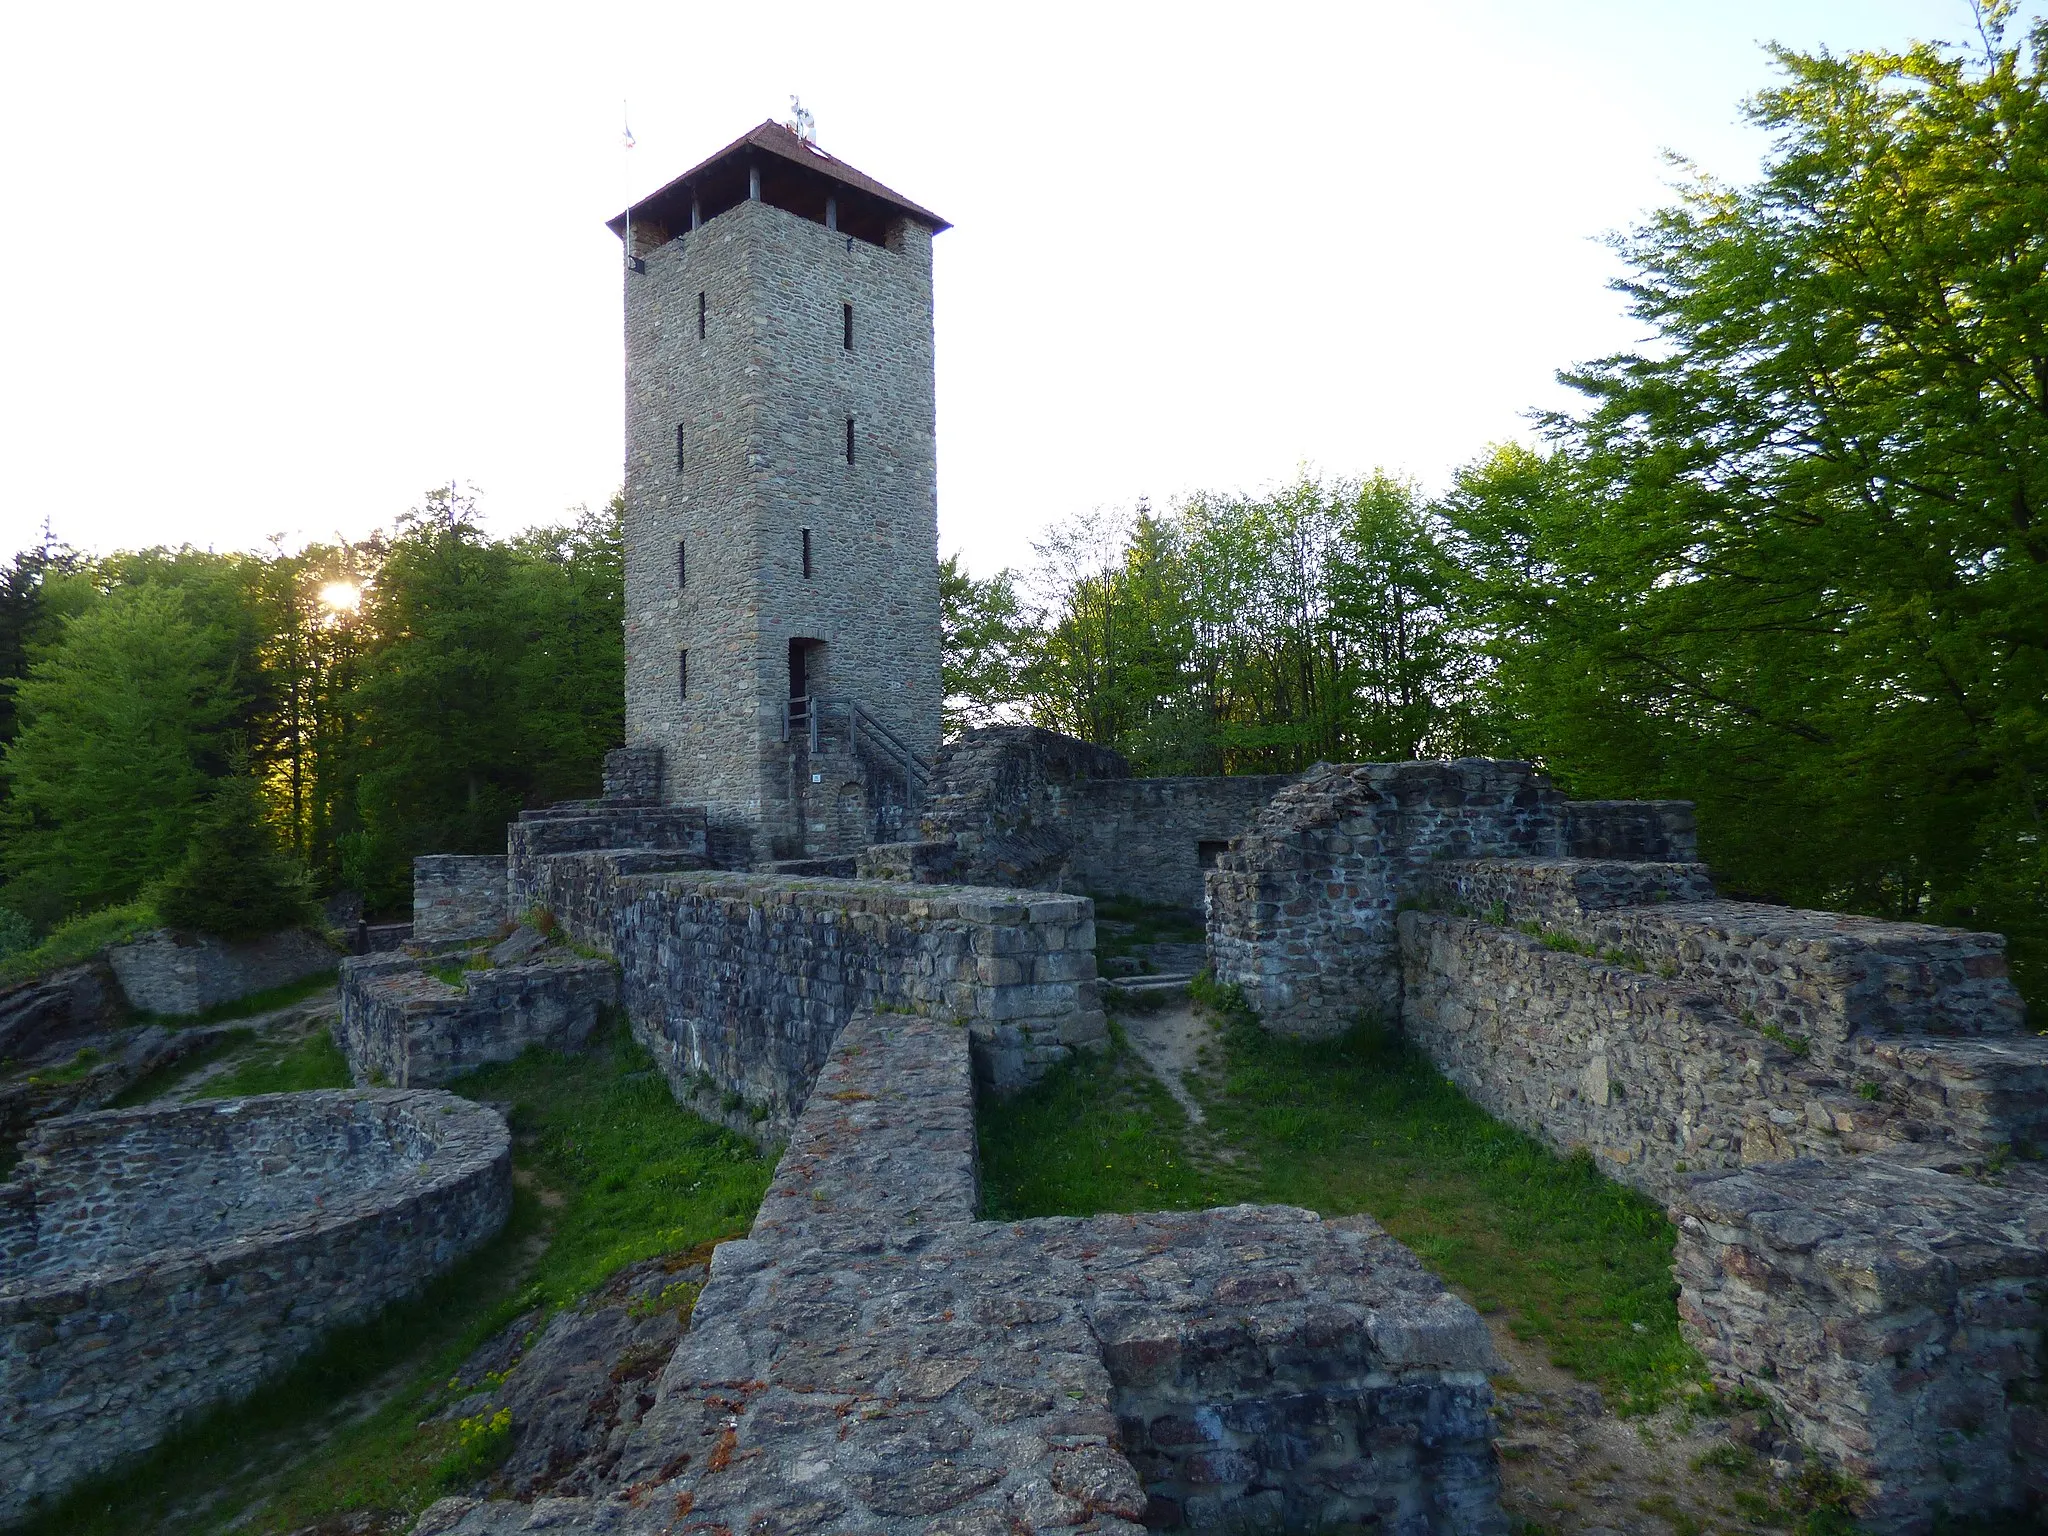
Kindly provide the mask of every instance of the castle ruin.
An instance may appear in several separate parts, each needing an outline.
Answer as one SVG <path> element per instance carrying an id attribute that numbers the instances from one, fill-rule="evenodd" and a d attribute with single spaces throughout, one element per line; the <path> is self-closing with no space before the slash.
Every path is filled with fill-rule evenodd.
<path id="1" fill-rule="evenodd" d="M 681 1100 L 790 1145 L 750 1239 L 725 1245 L 653 1409 L 596 1493 L 526 1506 L 443 1501 L 419 1532 L 666 1530 L 676 1510 L 730 1529 L 998 1532 L 1374 1522 L 1399 1532 L 1501 1532 L 1485 1429 L 1490 1353 L 1479 1320 L 1379 1231 L 1281 1208 L 999 1225 L 975 1220 L 972 1095 L 1013 1092 L 1104 1035 L 1090 894 L 1203 908 L 1211 967 L 1277 1032 L 1329 1033 L 1368 1015 L 1401 1028 L 1489 1110 L 1668 1203 L 1678 1224 L 1682 1319 L 1723 1388 L 1762 1393 L 1813 1450 L 1861 1480 L 1872 1526 L 1898 1533 L 2048 1495 L 2042 1323 L 2048 1320 L 2048 1182 L 2010 1156 L 2048 1140 L 2048 1043 L 2027 1032 L 1996 936 L 1719 901 L 1695 850 L 1689 805 L 1566 802 L 1530 764 L 1484 761 L 1329 766 L 1263 779 L 1135 779 L 1117 753 L 1030 727 L 983 730 L 941 745 L 933 435 L 932 241 L 945 222 L 776 124 L 764 124 L 614 220 L 627 254 L 627 735 L 598 800 L 524 814 L 502 860 L 421 861 L 421 936 L 476 944 L 542 908 L 578 944 L 614 957 L 627 1016 Z M 446 1075 L 519 1043 L 519 1029 L 466 1023 L 475 1000 L 363 959 L 344 968 L 352 1057 Z"/>

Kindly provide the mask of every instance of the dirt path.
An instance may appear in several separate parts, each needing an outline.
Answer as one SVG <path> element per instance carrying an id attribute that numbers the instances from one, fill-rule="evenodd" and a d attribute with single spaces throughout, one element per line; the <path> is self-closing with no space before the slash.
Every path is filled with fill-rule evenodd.
<path id="1" fill-rule="evenodd" d="M 153 1100 L 162 1103 L 185 1103 L 199 1097 L 206 1085 L 235 1071 L 257 1054 L 276 1055 L 292 1049 L 314 1034 L 329 1031 L 339 1018 L 339 990 L 330 988 L 275 1010 L 234 1022 L 233 1028 L 250 1030 L 255 1038 L 220 1055 L 182 1078 Z"/>
<path id="2" fill-rule="evenodd" d="M 1202 1049 L 1214 1038 L 1213 1023 L 1189 1002 L 1182 1000 L 1148 1013 L 1134 1013 L 1121 1020 L 1131 1047 L 1185 1111 L 1192 1125 L 1200 1126 L 1206 1123 L 1205 1111 L 1185 1084 L 1187 1075 L 1196 1071 Z"/>

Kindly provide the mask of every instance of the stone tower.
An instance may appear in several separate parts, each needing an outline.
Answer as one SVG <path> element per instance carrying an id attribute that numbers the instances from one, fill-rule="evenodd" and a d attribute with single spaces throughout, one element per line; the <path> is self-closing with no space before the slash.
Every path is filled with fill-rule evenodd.
<path id="1" fill-rule="evenodd" d="M 940 607 L 937 585 L 932 237 L 948 224 L 779 125 L 766 122 L 610 222 L 628 244 L 625 282 L 626 406 L 625 542 L 627 746 L 661 749 L 661 800 L 706 806 L 721 863 L 846 854 L 869 842 L 913 836 L 925 778 L 941 732 Z"/>

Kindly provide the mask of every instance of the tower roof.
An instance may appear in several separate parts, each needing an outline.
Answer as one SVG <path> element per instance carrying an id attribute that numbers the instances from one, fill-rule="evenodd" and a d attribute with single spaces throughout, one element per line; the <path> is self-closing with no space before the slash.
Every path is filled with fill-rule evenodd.
<path id="1" fill-rule="evenodd" d="M 838 196 L 840 228 L 878 244 L 891 216 L 908 215 L 937 233 L 950 227 L 948 222 L 771 120 L 762 123 L 606 223 L 622 237 L 628 222 L 678 231 L 689 228 L 691 204 L 696 203 L 706 220 L 748 198 L 749 168 L 761 170 L 761 200 L 822 221 L 825 197 Z"/>

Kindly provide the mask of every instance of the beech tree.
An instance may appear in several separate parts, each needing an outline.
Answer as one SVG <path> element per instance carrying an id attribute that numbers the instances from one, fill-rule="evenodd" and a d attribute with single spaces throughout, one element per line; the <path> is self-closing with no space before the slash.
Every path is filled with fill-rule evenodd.
<path id="1" fill-rule="evenodd" d="M 1925 45 L 1894 53 L 1774 53 L 1784 79 L 1749 106 L 1775 146 L 1755 184 L 1732 187 L 1695 174 L 1675 204 L 1618 243 L 1633 271 L 1620 286 L 1656 344 L 1566 373 L 1589 405 L 1551 419 L 1551 456 L 1505 452 L 1465 473 L 1448 503 L 1490 638 L 1492 711 L 1509 743 L 1541 757 L 1579 793 L 1678 793 L 1700 801 L 1706 851 L 1735 885 L 1753 894 L 2004 929 L 2024 975 L 2048 962 L 2048 858 L 2041 824 L 2048 757 L 2048 280 L 2048 29 L 2009 45 L 1992 10 L 1981 54 Z"/>

